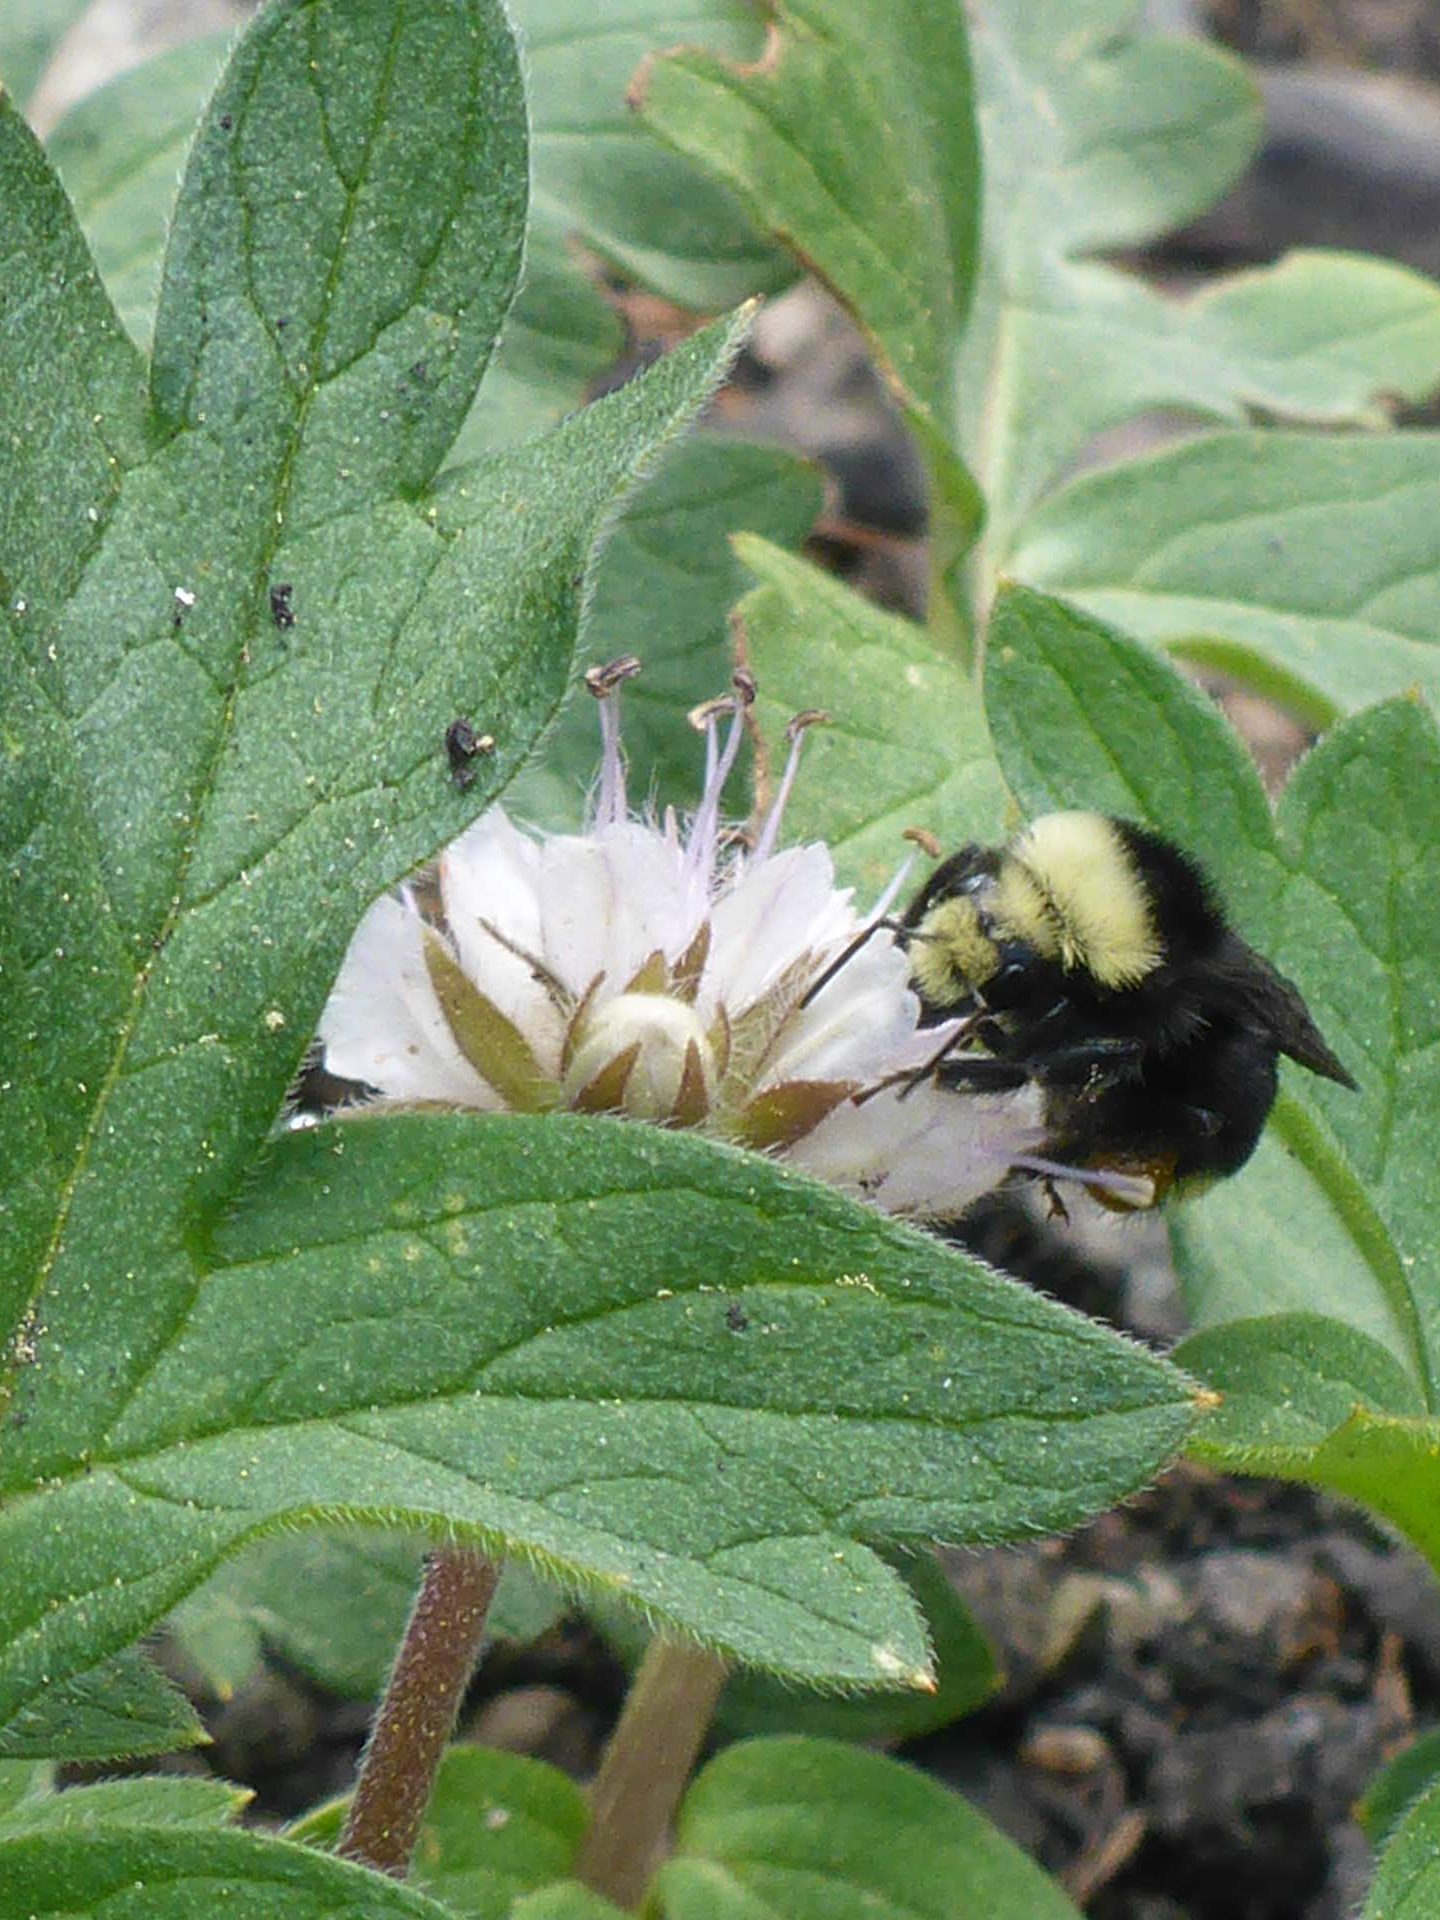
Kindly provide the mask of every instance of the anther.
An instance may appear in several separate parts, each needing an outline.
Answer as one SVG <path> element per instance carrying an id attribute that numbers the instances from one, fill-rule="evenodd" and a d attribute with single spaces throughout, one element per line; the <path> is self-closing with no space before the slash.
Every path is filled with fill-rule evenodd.
<path id="1" fill-rule="evenodd" d="M 917 846 L 931 859 L 938 859 L 942 851 L 942 842 L 927 828 L 912 826 L 903 830 L 901 837 Z"/>
<path id="2" fill-rule="evenodd" d="M 594 665 L 586 669 L 583 677 L 586 688 L 595 698 L 603 700 L 626 681 L 636 676 L 642 670 L 642 663 L 638 656 L 629 653 L 606 663 Z"/>

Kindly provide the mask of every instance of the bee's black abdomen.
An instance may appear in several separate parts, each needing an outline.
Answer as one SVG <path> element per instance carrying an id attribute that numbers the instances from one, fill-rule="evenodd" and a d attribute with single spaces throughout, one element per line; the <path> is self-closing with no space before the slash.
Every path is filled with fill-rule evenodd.
<path id="1" fill-rule="evenodd" d="M 1052 1103 L 1055 1152 L 1093 1164 L 1142 1158 L 1148 1151 L 1173 1156 L 1176 1179 L 1233 1174 L 1252 1156 L 1275 1099 L 1278 1081 L 1276 1045 L 1265 1035 L 1240 1025 L 1221 1023 L 1165 1054 L 1148 1049 L 1138 1075 L 1114 1084 L 1097 1086 L 1073 1099 L 1056 1098 Z"/>

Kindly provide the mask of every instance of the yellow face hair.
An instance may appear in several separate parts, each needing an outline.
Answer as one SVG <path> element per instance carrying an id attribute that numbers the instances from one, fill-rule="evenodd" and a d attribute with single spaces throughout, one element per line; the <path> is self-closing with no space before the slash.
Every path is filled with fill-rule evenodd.
<path id="1" fill-rule="evenodd" d="M 1128 851 L 1109 820 L 1092 812 L 1070 811 L 1038 817 L 1010 846 L 995 884 L 994 905 L 997 928 L 1025 942 L 1066 969 L 1085 969 L 1099 985 L 1116 990 L 1136 985 L 1159 965 L 1163 951 L 1141 878 Z"/>
<path id="2" fill-rule="evenodd" d="M 1000 960 L 992 938 L 983 930 L 974 898 L 958 896 L 940 902 L 926 913 L 907 948 L 914 985 L 923 999 L 935 1007 L 950 1007 L 991 978 Z"/>

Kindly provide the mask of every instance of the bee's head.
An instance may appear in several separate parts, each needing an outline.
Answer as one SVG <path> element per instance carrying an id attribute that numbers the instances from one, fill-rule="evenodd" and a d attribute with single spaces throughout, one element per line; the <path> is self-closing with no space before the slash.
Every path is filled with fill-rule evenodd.
<path id="1" fill-rule="evenodd" d="M 967 846 L 939 867 L 906 916 L 912 972 L 918 993 L 934 1009 L 954 1008 L 978 992 L 993 1008 L 1014 1005 L 1040 986 L 1080 972 L 1105 992 L 1136 987 L 1162 963 L 1166 949 L 1150 836 L 1096 812 L 1070 811 L 1041 816 L 999 851 Z"/>

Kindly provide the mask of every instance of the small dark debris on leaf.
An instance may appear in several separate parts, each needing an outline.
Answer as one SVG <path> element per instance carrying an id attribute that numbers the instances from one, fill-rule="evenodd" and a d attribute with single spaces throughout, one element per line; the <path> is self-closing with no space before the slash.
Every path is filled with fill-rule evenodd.
<path id="1" fill-rule="evenodd" d="M 271 586 L 269 596 L 270 610 L 273 623 L 278 630 L 285 631 L 293 628 L 296 622 L 296 616 L 291 603 L 293 584 L 284 583 Z"/>
<path id="2" fill-rule="evenodd" d="M 453 783 L 459 792 L 468 791 L 477 777 L 478 769 L 474 763 L 481 757 L 491 755 L 495 749 L 495 738 L 489 734 L 478 734 L 470 721 L 463 717 L 457 717 L 446 729 L 445 746 Z"/>
<path id="3" fill-rule="evenodd" d="M 745 1332 L 750 1325 L 748 1317 L 738 1303 L 732 1302 L 727 1308 L 725 1314 L 726 1324 L 730 1331 L 737 1334 Z"/>
<path id="4" fill-rule="evenodd" d="M 227 132 L 231 131 L 233 127 L 233 116 L 229 113 L 225 113 L 219 117 L 218 124 L 221 130 Z"/>

